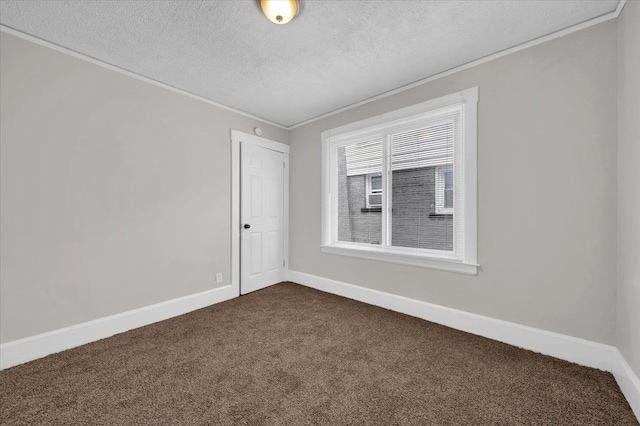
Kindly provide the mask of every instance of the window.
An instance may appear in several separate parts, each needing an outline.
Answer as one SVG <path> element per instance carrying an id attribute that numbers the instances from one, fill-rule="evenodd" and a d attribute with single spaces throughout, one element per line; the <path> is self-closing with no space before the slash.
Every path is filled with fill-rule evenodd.
<path id="1" fill-rule="evenodd" d="M 326 253 L 366 258 L 469 274 L 477 274 L 476 253 L 476 137 L 477 87 L 349 125 L 323 132 L 323 240 L 321 250 Z"/>
<path id="2" fill-rule="evenodd" d="M 453 214 L 454 203 L 453 174 L 453 170 L 451 166 L 443 166 L 436 168 L 435 185 L 435 210 L 436 214 Z"/>
<path id="3" fill-rule="evenodd" d="M 382 207 L 382 178 L 381 174 L 367 174 L 366 177 L 366 207 L 369 208 Z"/>

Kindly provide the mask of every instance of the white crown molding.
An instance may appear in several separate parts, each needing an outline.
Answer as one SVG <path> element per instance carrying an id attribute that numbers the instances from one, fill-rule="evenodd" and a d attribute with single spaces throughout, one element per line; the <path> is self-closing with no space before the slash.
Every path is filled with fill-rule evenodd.
<path id="1" fill-rule="evenodd" d="M 290 130 L 369 103 L 410 89 L 473 67 L 534 46 L 568 35 L 572 33 L 618 17 L 628 0 L 620 0 L 615 11 L 606 14 L 538 38 L 512 47 L 417 81 L 346 106 L 289 126 L 282 125 L 227 106 L 189 92 L 135 73 L 61 46 L 0 24 L 1 31 L 52 49 L 65 54 L 146 82 L 206 103 L 285 130 Z"/>
<path id="2" fill-rule="evenodd" d="M 119 67 L 102 61 L 92 57 L 64 47 L 37 37 L 28 34 L 4 25 L 0 25 L 0 31 L 34 43 L 73 57 L 125 75 L 185 96 L 228 111 L 250 118 L 281 129 L 288 130 L 288 127 L 225 105 L 184 90 Z"/>
<path id="3" fill-rule="evenodd" d="M 289 281 L 326 292 L 384 308 L 474 334 L 585 366 L 611 372 L 614 376 L 635 414 L 640 421 L 640 381 L 618 350 L 612 346 L 506 321 L 454 309 L 321 277 L 287 269 L 285 277 Z"/>
<path id="4" fill-rule="evenodd" d="M 615 11 L 606 14 L 558 31 L 512 47 L 478 59 L 431 76 L 363 100 L 295 124 L 287 127 L 288 131 L 361 106 L 425 84 L 451 75 L 485 63 L 526 49 L 570 34 L 618 17 L 628 0 L 621 0 L 618 5 Z"/>
<path id="5" fill-rule="evenodd" d="M 216 102 L 206 98 L 178 88 L 107 63 L 86 55 L 50 42 L 4 25 L 0 25 L 0 31 L 4 32 L 74 57 L 128 76 L 206 103 L 282 129 L 291 130 L 340 113 L 396 94 L 433 81 L 511 54 L 553 40 L 618 17 L 628 0 L 620 0 L 616 9 L 612 12 L 535 39 L 492 54 L 431 76 L 346 106 L 289 126 L 285 126 Z"/>
<path id="6" fill-rule="evenodd" d="M 229 285 L 218 288 L 178 298 L 152 305 L 82 323 L 29 337 L 9 342 L 0 345 L 0 370 L 102 339 L 130 330 L 161 321 L 237 297 L 239 289 Z"/>

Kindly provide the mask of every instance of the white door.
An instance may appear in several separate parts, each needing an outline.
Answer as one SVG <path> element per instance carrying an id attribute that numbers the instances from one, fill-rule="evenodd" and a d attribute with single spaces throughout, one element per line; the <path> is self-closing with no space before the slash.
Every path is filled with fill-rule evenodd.
<path id="1" fill-rule="evenodd" d="M 241 257 L 240 261 L 241 273 L 241 295 L 284 281 L 284 153 L 246 143 L 241 143 Z"/>

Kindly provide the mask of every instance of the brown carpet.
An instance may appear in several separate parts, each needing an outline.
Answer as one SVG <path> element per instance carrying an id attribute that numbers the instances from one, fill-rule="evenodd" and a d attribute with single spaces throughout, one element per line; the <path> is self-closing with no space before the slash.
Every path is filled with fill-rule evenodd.
<path id="1" fill-rule="evenodd" d="M 0 424 L 94 424 L 117 425 L 152 424 L 262 424 L 285 425 L 325 424 L 512 425 L 639 425 L 611 374 L 562 361 L 414 318 L 286 282 L 242 297 L 0 372 Z"/>

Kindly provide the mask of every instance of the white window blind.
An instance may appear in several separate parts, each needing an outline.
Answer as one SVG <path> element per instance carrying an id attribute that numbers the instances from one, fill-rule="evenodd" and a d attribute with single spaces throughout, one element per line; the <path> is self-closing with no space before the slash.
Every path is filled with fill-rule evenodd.
<path id="1" fill-rule="evenodd" d="M 430 126 L 425 122 L 425 127 L 394 136 L 394 155 L 392 163 L 395 170 L 438 165 L 453 164 L 453 153 L 451 149 L 451 144 L 455 122 L 451 121 Z M 380 153 L 377 149 L 377 145 L 381 140 L 345 146 L 347 172 L 348 176 L 363 174 L 380 173 Z"/>
<path id="2" fill-rule="evenodd" d="M 344 147 L 346 163 L 347 176 L 366 174 L 379 173 L 382 171 L 382 164 L 381 160 L 382 156 L 381 147 L 382 139 L 374 139 L 374 140 L 348 145 Z"/>

